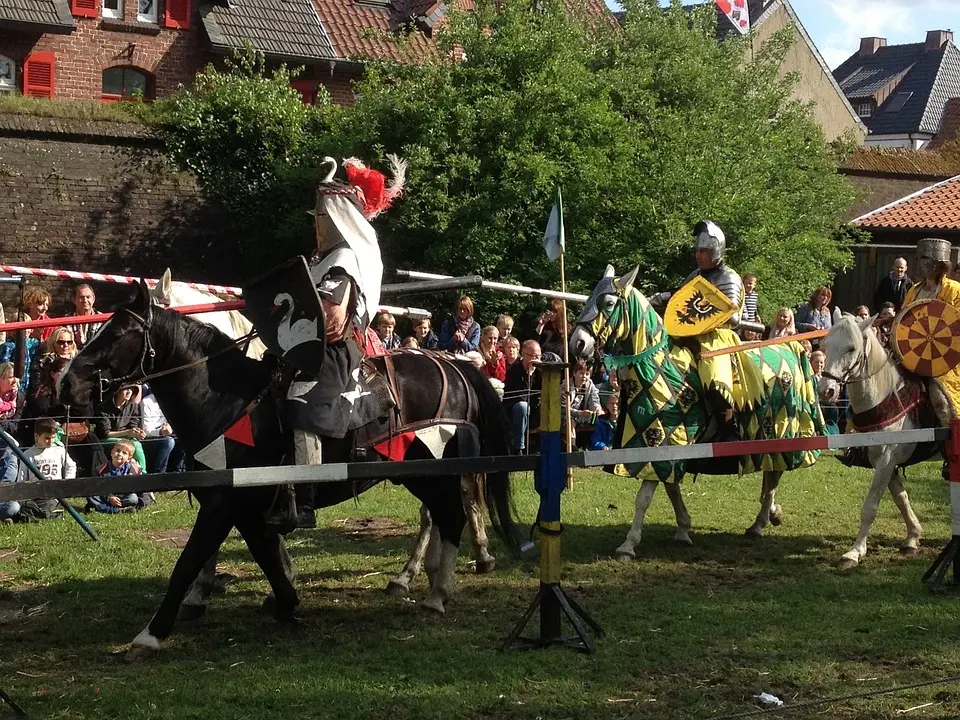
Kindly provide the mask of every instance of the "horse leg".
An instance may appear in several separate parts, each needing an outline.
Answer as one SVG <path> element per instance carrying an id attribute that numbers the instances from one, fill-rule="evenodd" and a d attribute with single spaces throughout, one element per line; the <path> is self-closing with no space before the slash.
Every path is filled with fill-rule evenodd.
<path id="1" fill-rule="evenodd" d="M 690 536 L 691 522 L 690 517 L 682 497 L 682 494 L 679 482 L 664 483 L 665 490 L 673 506 L 675 514 L 677 526 L 677 531 L 674 537 L 674 541 L 688 545 L 694 545 Z"/>
<path id="2" fill-rule="evenodd" d="M 237 520 L 237 528 L 256 562 L 263 572 L 271 587 L 272 603 L 269 603 L 277 622 L 292 622 L 299 600 L 291 579 L 296 576 L 292 561 L 287 553 L 280 534 L 265 530 L 262 519 L 258 514 L 247 518 Z"/>
<path id="3" fill-rule="evenodd" d="M 216 551 L 207 561 L 190 587 L 179 610 L 177 619 L 186 622 L 197 620 L 205 614 L 207 598 L 212 594 L 216 581 L 216 569 L 219 551 Z"/>
<path id="4" fill-rule="evenodd" d="M 488 552 L 488 539 L 485 528 L 484 512 L 482 500 L 483 496 L 482 484 L 484 480 L 484 474 L 470 474 L 461 476 L 460 487 L 462 502 L 468 524 L 470 537 L 472 542 L 477 574 L 483 574 L 491 571 L 495 568 L 496 558 Z"/>
<path id="5" fill-rule="evenodd" d="M 779 525 L 782 521 L 782 509 L 773 502 L 782 472 L 764 471 L 762 475 L 762 486 L 760 500 L 760 510 L 753 524 L 745 532 L 746 536 L 758 538 L 762 536 L 764 528 L 769 524 Z"/>
<path id="6" fill-rule="evenodd" d="M 389 581 L 386 590 L 388 594 L 398 596 L 406 596 L 409 592 L 409 585 L 418 575 L 427 552 L 432 530 L 432 521 L 429 513 L 425 506 L 421 504 L 420 513 L 420 529 L 409 558 L 401 572 Z"/>
<path id="7" fill-rule="evenodd" d="M 900 552 L 909 555 L 916 555 L 919 550 L 922 528 L 914 512 L 900 475 L 895 471 L 888 487 L 893 500 L 899 510 L 907 531 L 906 539 L 900 547 Z"/>
<path id="8" fill-rule="evenodd" d="M 426 569 L 430 582 L 430 592 L 422 604 L 423 608 L 442 614 L 446 613 L 444 603 L 452 596 L 454 588 L 454 575 L 462 531 L 467 521 L 459 491 L 459 478 L 454 477 L 434 478 L 432 482 L 414 481 L 406 486 L 427 508 L 433 521 L 433 528 L 426 558 Z"/>
<path id="9" fill-rule="evenodd" d="M 852 548 L 842 556 L 838 564 L 839 568 L 845 570 L 855 568 L 866 555 L 868 534 L 877 513 L 880 499 L 885 489 L 890 485 L 892 478 L 896 472 L 896 466 L 891 456 L 891 452 L 888 447 L 883 453 L 881 461 L 875 467 L 873 478 L 862 508 L 859 532 Z"/>
<path id="10" fill-rule="evenodd" d="M 626 539 L 616 551 L 616 556 L 622 560 L 631 560 L 635 558 L 635 547 L 641 540 L 645 514 L 651 502 L 659 483 L 658 481 L 644 480 L 638 491 L 635 502 L 635 513 L 632 525 Z"/>
<path id="11" fill-rule="evenodd" d="M 160 606 L 146 628 L 137 635 L 125 659 L 130 662 L 151 658 L 159 652 L 161 641 L 170 635 L 180 606 L 188 590 L 203 566 L 217 551 L 228 535 L 233 525 L 232 517 L 222 503 L 212 503 L 201 507 L 190 536 L 175 566 Z"/>

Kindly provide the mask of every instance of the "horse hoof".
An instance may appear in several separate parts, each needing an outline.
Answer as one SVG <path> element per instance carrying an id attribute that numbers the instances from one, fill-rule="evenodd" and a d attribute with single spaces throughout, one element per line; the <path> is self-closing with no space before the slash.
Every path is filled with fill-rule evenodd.
<path id="1" fill-rule="evenodd" d="M 406 597 L 409 593 L 409 587 L 395 580 L 390 580 L 385 589 L 386 594 L 395 597 Z"/>
<path id="2" fill-rule="evenodd" d="M 124 656 L 124 661 L 129 664 L 151 661 L 158 655 L 159 651 L 143 646 L 133 645 Z"/>
<path id="3" fill-rule="evenodd" d="M 182 604 L 179 610 L 177 617 L 178 621 L 189 622 L 199 620 L 206 612 L 206 605 L 190 605 Z"/>
<path id="4" fill-rule="evenodd" d="M 623 552 L 618 552 L 615 556 L 616 560 L 622 563 L 632 563 L 635 559 L 635 555 L 628 553 Z"/>
<path id="5" fill-rule="evenodd" d="M 442 603 L 439 599 L 427 597 L 420 605 L 423 611 L 429 614 L 440 616 L 445 615 L 445 609 Z"/>
<path id="6" fill-rule="evenodd" d="M 770 524 L 776 527 L 780 526 L 782 524 L 784 516 L 783 512 L 778 507 L 777 511 L 771 513 L 770 518 Z"/>
<path id="7" fill-rule="evenodd" d="M 484 560 L 480 560 L 476 562 L 476 574 L 485 574 L 493 571 L 496 566 L 496 560 L 493 556 Z"/>
<path id="8" fill-rule="evenodd" d="M 842 557 L 837 564 L 838 569 L 845 571 L 850 570 L 857 567 L 859 563 L 856 559 L 851 558 L 847 557 Z"/>
<path id="9" fill-rule="evenodd" d="M 752 526 L 745 531 L 745 536 L 752 538 L 762 538 L 763 534 L 762 529 L 754 526 Z"/>
<path id="10" fill-rule="evenodd" d="M 678 532 L 674 537 L 674 542 L 678 544 L 689 546 L 693 546 L 693 541 L 689 534 L 685 532 L 680 533 Z"/>
<path id="11" fill-rule="evenodd" d="M 238 578 L 237 576 L 226 572 L 216 574 L 214 579 L 209 585 L 209 592 L 212 594 L 225 594 L 227 586 L 235 582 Z"/>
<path id="12" fill-rule="evenodd" d="M 910 557 L 914 557 L 919 555 L 919 548 L 905 545 L 900 547 L 900 553 L 905 556 Z"/>
<path id="13" fill-rule="evenodd" d="M 265 597 L 260 609 L 261 614 L 275 616 L 277 609 L 276 599 L 272 594 Z"/>

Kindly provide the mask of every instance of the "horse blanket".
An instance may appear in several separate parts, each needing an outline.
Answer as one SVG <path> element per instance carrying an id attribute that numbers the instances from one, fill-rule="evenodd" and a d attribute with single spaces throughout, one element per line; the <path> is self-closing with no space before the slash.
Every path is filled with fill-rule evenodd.
<path id="1" fill-rule="evenodd" d="M 824 421 L 818 403 L 815 379 L 802 346 L 795 342 L 700 360 L 698 351 L 707 351 L 741 342 L 730 329 L 719 329 L 697 337 L 699 348 L 671 343 L 653 308 L 638 306 L 637 311 L 651 314 L 641 322 L 648 328 L 657 328 L 651 338 L 636 332 L 634 355 L 607 358 L 610 365 L 619 368 L 622 388 L 621 407 L 625 409 L 615 447 L 623 448 L 694 444 L 702 439 L 711 414 L 720 410 L 708 406 L 709 390 L 718 393 L 733 409 L 737 440 L 781 439 L 813 436 L 824 433 Z M 815 450 L 746 456 L 739 459 L 739 472 L 784 471 L 812 465 L 819 454 Z M 680 481 L 687 472 L 687 461 L 662 461 L 613 466 L 613 474 L 669 482 Z"/>

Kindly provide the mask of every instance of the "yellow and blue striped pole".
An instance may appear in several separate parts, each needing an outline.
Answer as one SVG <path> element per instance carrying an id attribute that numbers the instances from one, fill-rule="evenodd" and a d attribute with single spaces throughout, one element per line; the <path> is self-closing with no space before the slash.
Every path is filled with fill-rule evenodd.
<path id="1" fill-rule="evenodd" d="M 540 496 L 538 523 L 540 534 L 540 586 L 536 597 L 506 641 L 503 649 L 519 649 L 542 648 L 560 644 L 587 652 L 594 652 L 595 648 L 589 636 L 587 625 L 599 636 L 604 631 L 561 588 L 561 563 L 560 536 L 562 531 L 561 516 L 561 495 L 567 485 L 567 456 L 562 452 L 563 406 L 561 387 L 565 364 L 539 364 L 539 370 L 542 374 L 540 446 L 539 468 L 535 477 L 535 488 Z M 522 631 L 538 607 L 540 611 L 540 637 L 521 637 Z M 575 636 L 563 637 L 561 621 L 565 614 L 576 632 Z"/>

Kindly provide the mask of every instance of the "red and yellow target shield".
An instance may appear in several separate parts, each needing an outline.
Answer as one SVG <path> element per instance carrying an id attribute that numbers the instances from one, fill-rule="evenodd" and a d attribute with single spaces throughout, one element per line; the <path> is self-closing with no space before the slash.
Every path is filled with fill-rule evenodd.
<path id="1" fill-rule="evenodd" d="M 904 307 L 893 323 L 891 330 L 891 347 L 905 368 L 923 377 L 939 377 L 960 366 L 960 311 L 938 299 L 918 301 Z"/>

